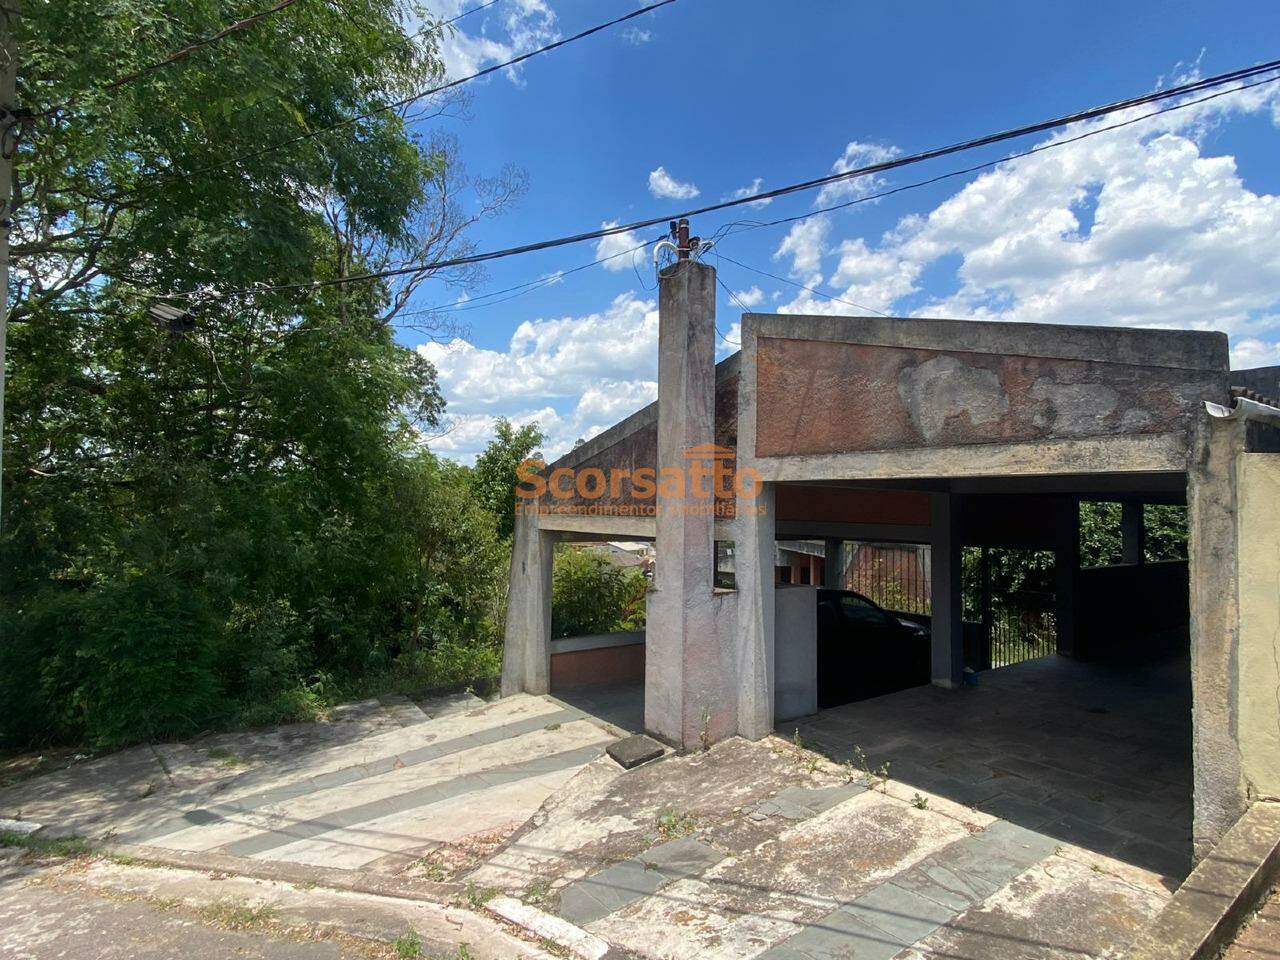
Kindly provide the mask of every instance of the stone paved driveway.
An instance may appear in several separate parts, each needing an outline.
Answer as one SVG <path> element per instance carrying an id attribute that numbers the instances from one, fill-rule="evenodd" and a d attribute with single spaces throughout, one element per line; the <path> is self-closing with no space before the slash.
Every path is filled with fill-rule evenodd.
<path id="1" fill-rule="evenodd" d="M 1114 956 L 1170 896 L 1159 875 L 893 780 L 871 780 L 779 738 L 759 743 L 731 740 L 700 754 L 665 759 L 624 773 L 606 759 L 587 765 L 469 879 L 536 902 L 620 949 L 644 958 L 763 958 L 767 960 L 907 960 L 911 958 L 1058 960 Z"/>

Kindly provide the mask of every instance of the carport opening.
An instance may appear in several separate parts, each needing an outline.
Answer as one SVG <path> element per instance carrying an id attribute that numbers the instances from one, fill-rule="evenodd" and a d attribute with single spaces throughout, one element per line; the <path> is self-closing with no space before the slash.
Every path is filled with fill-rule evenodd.
<path id="1" fill-rule="evenodd" d="M 614 541 L 556 544 L 553 564 L 550 657 L 550 683 L 552 695 L 624 730 L 639 732 L 643 727 L 643 686 L 645 667 L 645 632 L 647 591 L 651 583 L 655 559 L 651 542 Z"/>
<path id="2" fill-rule="evenodd" d="M 1191 863 L 1191 716 L 1188 559 L 1181 477 L 1081 480 L 1081 490 L 1060 479 L 1049 492 L 986 493 L 978 482 L 952 500 L 962 515 L 951 549 L 959 567 L 965 679 L 957 691 L 932 685 L 928 665 L 901 654 L 894 662 L 917 665 L 893 678 L 895 689 L 875 692 L 845 679 L 847 700 L 837 707 L 826 698 L 818 715 L 779 726 L 842 763 L 864 757 L 872 770 L 887 762 L 891 779 L 957 801 L 1069 843 L 1181 879 Z M 896 619 L 932 625 L 940 540 L 931 543 L 841 539 L 840 576 L 818 591 L 819 691 L 828 673 L 875 665 L 872 653 L 830 652 L 823 640 L 822 600 L 836 590 L 862 595 Z M 1109 486 L 1107 493 L 1089 491 L 1088 486 Z"/>

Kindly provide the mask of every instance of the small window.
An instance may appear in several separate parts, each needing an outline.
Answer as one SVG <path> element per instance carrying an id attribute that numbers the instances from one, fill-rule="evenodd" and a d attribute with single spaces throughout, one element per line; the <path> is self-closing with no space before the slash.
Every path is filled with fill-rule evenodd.
<path id="1" fill-rule="evenodd" d="M 716 540 L 714 544 L 714 563 L 713 586 L 718 589 L 736 589 L 735 541 Z"/>

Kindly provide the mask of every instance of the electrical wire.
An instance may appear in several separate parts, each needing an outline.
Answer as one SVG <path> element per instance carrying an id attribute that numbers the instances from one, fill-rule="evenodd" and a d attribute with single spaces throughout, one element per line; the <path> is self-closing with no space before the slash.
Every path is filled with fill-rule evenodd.
<path id="1" fill-rule="evenodd" d="M 720 258 L 744 269 L 779 282 L 788 284 L 831 301 L 840 303 L 890 319 L 891 315 L 867 306 L 831 295 L 793 280 L 753 267 L 721 253 Z"/>
<path id="2" fill-rule="evenodd" d="M 300 289 L 317 289 L 340 284 L 386 279 L 430 269 L 436 270 L 489 261 L 598 239 L 654 226 L 672 219 L 686 218 L 735 207 L 767 197 L 771 198 L 909 165 L 958 151 L 961 147 L 953 146 L 935 149 L 791 185 L 750 197 L 733 199 L 681 212 L 532 243 L 430 263 L 420 263 L 333 279 L 256 286 L 222 291 L 190 291 L 166 294 L 147 294 L 155 298 L 196 299 Z M 1107 126 L 1086 131 L 1074 137 L 1042 144 L 1017 154 L 993 159 L 964 169 L 794 216 L 767 222 L 739 221 L 749 224 L 748 229 L 791 222 L 930 184 L 1078 141 L 1164 114 L 1183 109 L 1246 89 L 1280 80 L 1280 74 L 1165 107 Z M 1096 108 L 1049 121 L 1043 121 L 1003 133 L 976 138 L 965 143 L 986 145 L 1031 132 L 1041 132 L 1077 122 L 1079 117 L 1095 118 L 1130 107 L 1141 98 L 1132 98 L 1110 108 Z M 1242 73 L 1265 72 L 1280 69 L 1280 61 L 1272 61 L 1263 67 L 1237 71 L 1171 89 L 1183 94 L 1188 88 L 1209 89 L 1208 85 L 1235 82 Z M 1159 92 L 1160 99 L 1167 99 L 1167 90 Z"/>
<path id="3" fill-rule="evenodd" d="M 592 27 L 471 74 L 433 87 L 421 90 L 394 101 L 376 106 L 364 112 L 344 117 L 336 121 L 290 138 L 265 145 L 259 148 L 195 170 L 178 172 L 161 172 L 155 176 L 162 181 L 180 176 L 185 179 L 201 176 L 260 157 L 280 149 L 306 142 L 326 134 L 405 107 L 419 100 L 451 89 L 517 65 L 535 57 L 583 39 L 672 3 L 677 0 L 658 0 L 648 5 L 604 23 Z M 145 192 L 145 187 L 126 192 L 123 197 Z"/>

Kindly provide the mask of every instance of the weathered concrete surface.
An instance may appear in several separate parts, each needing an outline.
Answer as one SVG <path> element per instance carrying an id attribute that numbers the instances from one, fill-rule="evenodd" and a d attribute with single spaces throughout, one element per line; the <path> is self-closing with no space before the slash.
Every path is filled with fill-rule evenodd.
<path id="1" fill-rule="evenodd" d="M 1163 900 L 1157 891 L 1134 885 L 1117 876 L 1096 870 L 1064 857 L 1054 857 L 1027 870 L 995 895 L 949 922 L 899 956 L 899 960 L 923 960 L 927 958 L 971 958 L 985 960 L 1070 960 L 1117 957 L 1145 920 L 1158 910 Z"/>
<path id="2" fill-rule="evenodd" d="M 194 871 L 119 865 L 105 860 L 33 865 L 13 861 L 0 882 L 0 954 L 18 957 L 170 957 L 260 956 L 264 958 L 361 957 L 396 956 L 389 943 L 412 929 L 420 936 L 425 955 L 454 955 L 462 944 L 476 958 L 546 957 L 545 951 L 512 935 L 494 919 L 457 907 L 230 877 L 213 877 Z M 217 922 L 236 924 L 239 917 L 255 916 L 252 933 L 220 930 Z"/>
<path id="3" fill-rule="evenodd" d="M 788 584 L 773 590 L 775 600 L 774 679 L 774 723 L 811 715 L 818 710 L 817 681 L 818 670 L 815 587 Z"/>
<path id="4" fill-rule="evenodd" d="M 1202 399 L 1220 399 L 1225 389 L 1221 372 L 1037 356 L 973 353 L 764 337 L 758 347 L 758 422 L 755 454 L 761 457 L 899 449 L 999 442 L 1012 443 L 1121 434 L 1154 434 L 1187 431 Z M 876 409 L 875 417 L 832 418 L 829 409 Z"/>
<path id="5" fill-rule="evenodd" d="M 501 689 L 504 697 L 517 693 L 545 694 L 550 692 L 550 660 L 552 573 L 555 544 L 554 536 L 540 530 L 537 514 L 522 512 L 516 516 L 509 578 L 508 611 L 505 628 Z M 517 507 L 528 506 L 518 502 Z"/>
<path id="6" fill-rule="evenodd" d="M 659 400 L 657 462 L 660 478 L 675 478 L 678 483 L 658 482 L 656 502 L 656 563 L 653 586 L 648 596 L 646 627 L 645 723 L 647 732 L 681 749 L 690 749 L 734 735 L 738 729 L 736 667 L 736 594 L 713 590 L 714 504 L 710 466 L 715 453 L 715 269 L 687 259 L 663 270 L 659 278 Z"/>
<path id="7" fill-rule="evenodd" d="M 581 767 L 601 756 L 617 735 L 602 724 L 550 698 L 521 695 L 467 709 L 465 703 L 415 705 L 424 719 L 404 727 L 380 705 L 386 722 L 351 721 L 368 735 L 345 743 L 345 724 L 319 724 L 288 730 L 220 737 L 212 757 L 202 742 L 166 747 L 166 767 L 151 755 L 128 750 L 118 767 L 108 758 L 33 779 L 0 792 L 0 812 L 44 823 L 61 832 L 187 851 L 207 851 L 322 867 L 401 871 L 428 854 L 442 858 L 432 873 L 468 868 L 525 820 Z"/>
<path id="8" fill-rule="evenodd" d="M 1276 948 L 1280 941 L 1280 894 L 1273 894 L 1248 923 L 1234 942 L 1223 955 L 1223 960 L 1274 960 L 1280 953 L 1280 948 Z"/>
<path id="9" fill-rule="evenodd" d="M 1216 956 L 1234 937 L 1251 913 L 1280 881 L 1280 804 L 1257 803 L 1232 827 L 1217 846 L 1204 857 L 1162 912 L 1151 921 L 1134 943 L 1125 960 L 1200 960 Z"/>
<path id="10" fill-rule="evenodd" d="M 1239 493 L 1238 529 L 1240 610 L 1238 672 L 1240 678 L 1238 731 L 1243 778 L 1250 797 L 1280 799 L 1280 675 L 1280 453 L 1241 453 L 1236 464 Z"/>

